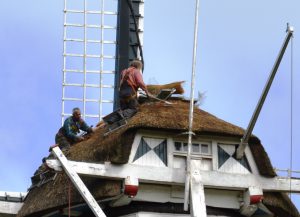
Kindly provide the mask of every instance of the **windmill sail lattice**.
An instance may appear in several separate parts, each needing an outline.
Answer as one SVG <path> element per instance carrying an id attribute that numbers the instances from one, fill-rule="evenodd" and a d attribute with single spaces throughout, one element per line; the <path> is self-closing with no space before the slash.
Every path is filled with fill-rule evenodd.
<path id="1" fill-rule="evenodd" d="M 64 0 L 64 31 L 63 54 L 63 70 L 62 93 L 62 124 L 66 116 L 72 115 L 70 113 L 73 107 L 81 107 L 83 118 L 94 119 L 100 120 L 104 113 L 112 112 L 113 104 L 114 90 L 116 37 L 117 14 L 118 1 L 114 0 L 85 0 L 81 1 L 73 0 Z"/>

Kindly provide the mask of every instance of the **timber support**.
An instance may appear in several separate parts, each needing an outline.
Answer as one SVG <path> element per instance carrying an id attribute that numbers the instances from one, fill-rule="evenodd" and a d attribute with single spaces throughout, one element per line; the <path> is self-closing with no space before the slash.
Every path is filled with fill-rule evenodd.
<path id="1" fill-rule="evenodd" d="M 245 149 L 248 143 L 248 141 L 252 133 L 253 129 L 255 125 L 266 98 L 273 81 L 280 64 L 286 49 L 290 40 L 293 35 L 293 27 L 288 26 L 287 30 L 287 34 L 283 44 L 278 55 L 265 86 L 261 96 L 258 102 L 254 112 L 246 130 L 242 138 L 236 153 L 237 159 L 241 159 L 243 157 Z"/>

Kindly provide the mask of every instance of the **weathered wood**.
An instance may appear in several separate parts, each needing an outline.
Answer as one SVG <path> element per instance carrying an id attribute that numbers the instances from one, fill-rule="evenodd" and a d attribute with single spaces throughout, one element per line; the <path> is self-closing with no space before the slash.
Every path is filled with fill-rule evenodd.
<path id="1" fill-rule="evenodd" d="M 186 174 L 184 168 L 154 167 L 150 166 L 130 164 L 118 165 L 114 165 L 109 163 L 101 164 L 69 161 L 69 165 L 79 174 L 89 176 L 116 179 L 124 179 L 128 176 L 133 176 L 138 178 L 141 183 L 153 183 L 183 185 L 185 182 L 185 178 Z M 264 191 L 300 193 L 300 179 L 291 179 L 283 177 L 279 177 L 269 178 L 251 174 L 236 174 L 213 171 L 208 171 L 200 170 L 203 184 L 205 188 L 220 189 L 245 190 L 252 186 L 260 186 Z M 59 166 L 59 161 L 54 162 Z M 49 166 L 47 159 L 47 165 Z"/>
<path id="2" fill-rule="evenodd" d="M 106 217 L 106 216 L 94 198 L 89 191 L 76 172 L 73 167 L 69 165 L 69 162 L 62 152 L 59 147 L 55 147 L 51 150 L 58 159 L 64 169 L 64 170 L 70 179 L 81 195 L 89 206 L 96 217 Z"/>

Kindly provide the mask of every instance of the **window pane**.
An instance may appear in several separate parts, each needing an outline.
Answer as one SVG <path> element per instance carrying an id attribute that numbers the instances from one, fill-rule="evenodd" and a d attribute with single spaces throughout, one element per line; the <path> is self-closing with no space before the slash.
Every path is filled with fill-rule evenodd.
<path id="1" fill-rule="evenodd" d="M 201 147 L 201 153 L 205 153 L 208 154 L 209 152 L 209 148 L 207 144 L 202 144 Z"/>
<path id="2" fill-rule="evenodd" d="M 177 151 L 181 151 L 181 143 L 179 142 L 175 142 L 175 150 Z"/>
<path id="3" fill-rule="evenodd" d="M 188 150 L 188 146 L 187 148 L 188 144 L 187 143 L 183 143 L 183 151 L 187 151 Z"/>
<path id="4" fill-rule="evenodd" d="M 199 144 L 193 143 L 192 146 L 192 152 L 196 152 L 199 153 L 200 151 L 200 149 Z"/>

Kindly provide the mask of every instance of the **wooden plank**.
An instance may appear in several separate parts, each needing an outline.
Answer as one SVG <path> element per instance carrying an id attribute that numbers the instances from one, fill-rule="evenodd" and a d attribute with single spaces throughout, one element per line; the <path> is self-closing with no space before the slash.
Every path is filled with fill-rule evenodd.
<path id="1" fill-rule="evenodd" d="M 58 159 L 64 169 L 64 170 L 69 177 L 72 182 L 93 212 L 94 213 L 96 217 L 106 217 L 106 216 L 102 210 L 99 205 L 89 191 L 76 172 L 69 164 L 68 160 L 67 159 L 62 152 L 58 146 L 51 149 L 54 154 Z"/>
<path id="2" fill-rule="evenodd" d="M 190 191 L 191 197 L 190 195 L 191 212 L 191 216 L 194 217 L 207 217 L 204 190 L 204 186 L 203 186 L 201 174 L 199 169 L 201 165 L 201 160 L 191 160 L 191 187 Z"/>
<path id="3" fill-rule="evenodd" d="M 117 165 L 109 164 L 111 163 L 100 164 L 81 162 L 69 161 L 69 165 L 79 174 L 89 176 L 113 179 L 124 179 L 128 176 L 137 177 L 141 183 L 154 183 L 167 184 L 184 185 L 186 173 L 184 168 L 157 167 L 136 165 L 132 164 Z M 279 177 L 269 178 L 251 174 L 234 174 L 215 171 L 208 171 L 200 170 L 203 185 L 207 188 L 215 189 L 238 190 L 245 190 L 252 186 L 260 186 L 264 191 L 279 192 L 283 192 L 300 193 L 300 179 L 291 179 L 283 177 Z M 56 160 L 52 160 L 51 164 L 60 164 Z M 47 159 L 47 165 L 49 166 Z"/>

